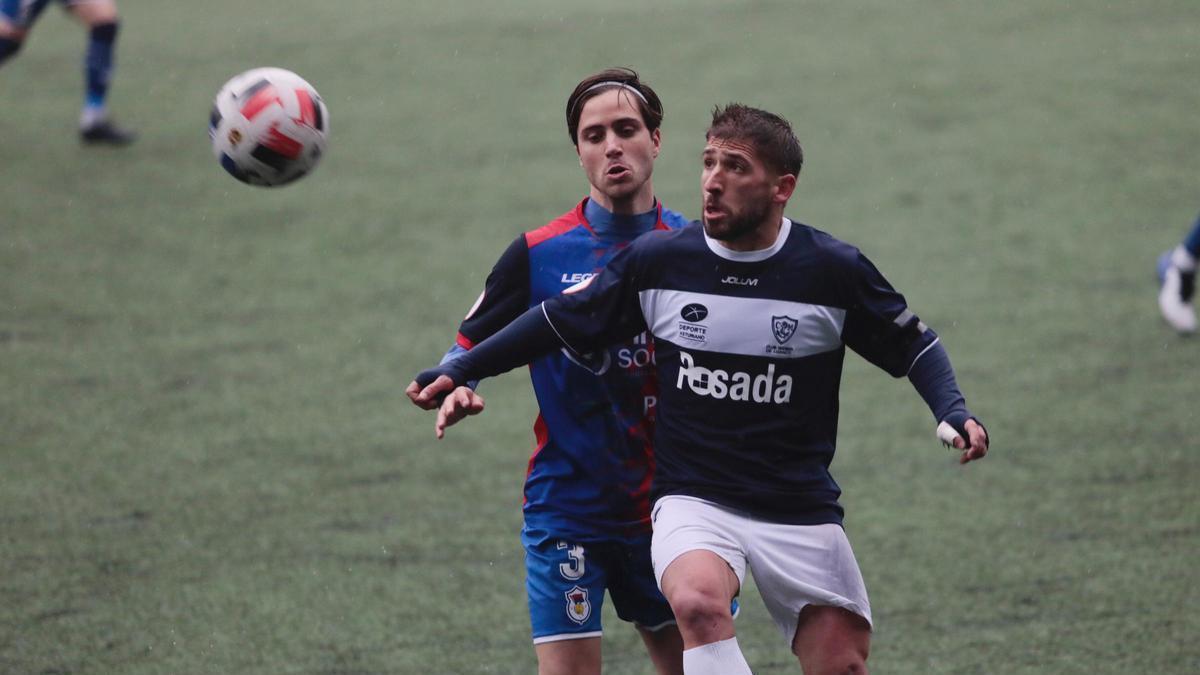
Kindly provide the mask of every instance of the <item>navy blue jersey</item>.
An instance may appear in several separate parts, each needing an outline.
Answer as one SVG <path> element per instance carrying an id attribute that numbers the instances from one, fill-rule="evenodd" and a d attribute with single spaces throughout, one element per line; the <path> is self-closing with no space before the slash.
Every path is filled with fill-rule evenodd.
<path id="1" fill-rule="evenodd" d="M 530 363 L 530 375 L 540 411 L 534 425 L 536 445 L 529 462 L 524 492 L 525 539 L 533 542 L 549 536 L 576 541 L 610 540 L 649 532 L 649 492 L 654 464 L 652 437 L 657 390 L 651 363 L 653 346 L 640 331 L 626 335 L 624 340 L 585 359 L 563 350 Z M 528 309 L 589 278 L 637 236 L 651 230 L 683 227 L 687 219 L 659 205 L 649 217 L 615 217 L 584 201 L 543 227 L 520 235 L 503 254 L 488 277 L 483 293 L 458 330 L 457 347 L 467 350 L 498 331 Z M 590 223 L 586 213 L 605 217 Z"/>
<path id="2" fill-rule="evenodd" d="M 937 338 L 907 308 L 906 301 L 859 250 L 823 232 L 785 219 L 776 243 L 765 251 L 733 252 L 706 237 L 699 222 L 672 232 L 648 234 L 614 258 L 608 267 L 584 287 L 542 304 L 547 317 L 566 345 L 582 352 L 647 331 L 653 336 L 660 388 L 655 445 L 657 468 L 651 497 L 675 494 L 697 496 L 772 521 L 805 524 L 841 522 L 840 489 L 828 471 L 836 445 L 839 388 L 846 345 L 895 377 L 904 376 L 918 357 Z"/>

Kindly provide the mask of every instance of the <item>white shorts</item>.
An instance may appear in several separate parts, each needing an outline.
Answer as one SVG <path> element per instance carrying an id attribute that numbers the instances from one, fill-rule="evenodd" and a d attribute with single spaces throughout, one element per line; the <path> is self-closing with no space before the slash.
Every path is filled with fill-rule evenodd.
<path id="1" fill-rule="evenodd" d="M 840 607 L 861 616 L 871 625 L 871 612 L 863 579 L 844 530 L 838 524 L 794 525 L 761 521 L 695 497 L 673 495 L 658 499 L 652 512 L 653 532 L 651 552 L 656 578 L 661 588 L 663 571 L 681 554 L 694 550 L 711 551 L 725 560 L 735 573 L 740 584 L 744 584 L 747 563 L 770 614 L 790 645 L 796 631 L 800 611 L 809 604 Z"/>

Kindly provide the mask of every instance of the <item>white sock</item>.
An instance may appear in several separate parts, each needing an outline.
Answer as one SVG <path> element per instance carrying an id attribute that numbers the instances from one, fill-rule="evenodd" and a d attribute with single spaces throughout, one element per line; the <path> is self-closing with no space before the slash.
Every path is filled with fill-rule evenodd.
<path id="1" fill-rule="evenodd" d="M 1196 270 L 1197 266 L 1197 260 L 1181 245 L 1176 247 L 1172 253 L 1171 262 L 1175 267 L 1179 268 L 1181 272 L 1192 272 Z"/>
<path id="2" fill-rule="evenodd" d="M 685 675 L 753 675 L 741 651 L 736 636 L 728 639 L 703 645 L 683 651 L 683 666 Z"/>
<path id="3" fill-rule="evenodd" d="M 106 119 L 107 117 L 107 109 L 104 107 L 99 107 L 85 106 L 81 112 L 80 121 L 80 127 L 86 129 Z"/>

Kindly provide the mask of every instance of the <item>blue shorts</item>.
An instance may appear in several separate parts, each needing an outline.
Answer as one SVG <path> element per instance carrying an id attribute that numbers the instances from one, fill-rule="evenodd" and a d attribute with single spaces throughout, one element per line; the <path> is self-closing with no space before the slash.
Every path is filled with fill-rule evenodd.
<path id="1" fill-rule="evenodd" d="M 18 28 L 26 29 L 34 23 L 51 0 L 0 0 L 0 16 Z M 70 4 L 75 0 L 57 0 L 65 6 Z"/>
<path id="2" fill-rule="evenodd" d="M 534 644 L 602 635 L 601 612 L 606 589 L 611 598 L 618 618 L 649 630 L 656 630 L 676 622 L 669 606 L 657 586 L 650 557 L 650 534 L 621 541 L 588 543 L 569 542 L 552 538 L 536 543 L 526 542 L 526 583 Z"/>

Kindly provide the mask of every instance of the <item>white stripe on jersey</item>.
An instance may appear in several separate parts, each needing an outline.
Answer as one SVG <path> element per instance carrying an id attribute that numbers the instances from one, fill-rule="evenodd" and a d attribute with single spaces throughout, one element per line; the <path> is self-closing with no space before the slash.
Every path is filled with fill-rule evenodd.
<path id="1" fill-rule="evenodd" d="M 715 352 L 776 358 L 799 358 L 836 350 L 842 346 L 841 335 L 846 313 L 844 309 L 775 299 L 734 297 L 665 289 L 647 289 L 639 293 L 640 304 L 647 324 L 655 338 L 668 341 L 680 347 Z M 683 319 L 683 309 L 698 304 L 704 311 L 689 311 L 690 321 Z"/>

